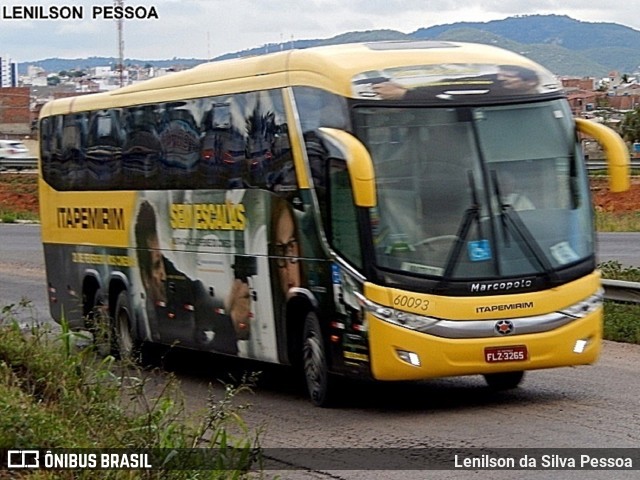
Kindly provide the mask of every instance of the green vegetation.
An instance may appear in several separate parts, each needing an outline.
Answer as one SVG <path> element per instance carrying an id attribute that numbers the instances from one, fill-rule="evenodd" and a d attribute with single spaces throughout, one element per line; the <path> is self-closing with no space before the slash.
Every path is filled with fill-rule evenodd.
<path id="1" fill-rule="evenodd" d="M 636 212 L 602 212 L 596 211 L 595 216 L 595 220 L 596 230 L 599 232 L 640 232 L 640 210 Z"/>
<path id="2" fill-rule="evenodd" d="M 604 310 L 605 319 L 604 326 L 604 338 L 609 340 L 628 343 L 640 344 L 640 306 L 637 304 L 628 304 L 605 301 Z"/>
<path id="3" fill-rule="evenodd" d="M 37 221 L 39 217 L 38 212 L 38 194 L 37 175 L 25 173 L 15 173 L 3 172 L 0 176 L 0 221 L 4 223 L 14 223 L 20 220 Z"/>
<path id="4" fill-rule="evenodd" d="M 12 212 L 0 212 L 0 222 L 5 223 L 16 223 L 18 219 L 18 215 L 16 213 Z"/>
<path id="5" fill-rule="evenodd" d="M 605 301 L 604 310 L 605 314 L 604 331 L 604 338 L 615 341 L 640 344 L 640 304 L 630 304 L 607 301 Z M 633 282 L 640 282 L 640 268 L 632 267 L 623 267 L 618 261 L 610 261 L 599 264 L 599 268 L 604 278 L 616 280 L 621 280 Z"/>
<path id="6" fill-rule="evenodd" d="M 640 140 L 640 106 L 636 106 L 634 110 L 625 113 L 624 117 L 619 127 L 621 134 L 626 141 L 631 142 L 636 142 Z"/>
<path id="7" fill-rule="evenodd" d="M 192 461 L 184 466 L 193 470 L 92 470 L 40 470 L 28 472 L 12 478 L 64 479 L 105 478 L 113 479 L 146 478 L 243 478 L 249 466 L 256 460 L 255 453 L 259 445 L 260 432 L 252 432 L 241 418 L 240 411 L 247 406 L 236 406 L 233 400 L 241 392 L 248 389 L 255 378 L 247 379 L 238 386 L 226 385 L 222 399 L 216 399 L 212 392 L 207 410 L 195 416 L 187 415 L 176 378 L 164 373 L 165 383 L 159 387 L 149 381 L 151 374 L 128 362 L 117 362 L 110 356 L 102 358 L 85 338 L 68 330 L 63 323 L 61 334 L 53 333 L 46 325 L 22 329 L 16 320 L 16 313 L 30 307 L 27 300 L 4 307 L 0 312 L 0 446 L 14 448 L 127 449 L 157 452 L 159 458 L 166 459 L 173 453 L 173 461 L 181 461 L 180 450 L 196 448 L 207 454 L 208 470 L 195 470 Z M 88 345 L 81 349 L 78 345 L 79 339 Z"/>
<path id="8" fill-rule="evenodd" d="M 616 261 L 609 261 L 600 264 L 598 267 L 602 273 L 603 277 L 608 279 L 621 280 L 633 282 L 640 282 L 640 268 L 634 267 L 623 267 L 621 263 Z"/>

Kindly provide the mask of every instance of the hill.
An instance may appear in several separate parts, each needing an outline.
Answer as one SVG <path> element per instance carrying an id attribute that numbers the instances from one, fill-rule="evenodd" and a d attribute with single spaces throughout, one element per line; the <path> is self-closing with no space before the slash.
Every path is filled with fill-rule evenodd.
<path id="1" fill-rule="evenodd" d="M 411 35 L 417 38 L 434 38 L 453 28 L 471 28 L 485 31 L 525 44 L 556 44 L 572 50 L 585 50 L 602 46 L 640 48 L 640 32 L 630 28 L 612 23 L 598 23 L 579 21 L 566 16 L 558 15 L 532 15 L 528 16 L 520 16 L 486 22 L 462 22 L 450 25 L 442 25 L 418 30 Z"/>
<path id="2" fill-rule="evenodd" d="M 281 44 L 267 44 L 256 48 L 228 53 L 212 59 L 219 60 L 243 56 L 256 55 L 294 48 L 307 48 L 313 46 L 357 42 L 392 40 L 443 40 L 473 42 L 497 45 L 522 54 L 540 63 L 557 75 L 584 76 L 606 76 L 612 69 L 624 73 L 635 73 L 640 67 L 640 31 L 619 24 L 586 22 L 559 15 L 532 15 L 515 17 L 487 22 L 462 22 L 419 29 L 409 34 L 393 30 L 376 30 L 345 33 L 331 38 L 298 40 Z M 57 71 L 115 64 L 116 58 L 93 57 L 88 59 L 47 59 L 36 63 L 48 71 Z M 152 65 L 156 67 L 168 67 L 178 65 L 189 67 L 207 61 L 203 59 L 174 59 L 161 61 L 127 59 L 124 64 Z M 27 64 L 20 64 L 20 71 L 26 70 Z"/>
<path id="3" fill-rule="evenodd" d="M 582 76 L 605 76 L 614 69 L 622 73 L 634 73 L 640 67 L 640 31 L 619 24 L 586 22 L 559 15 L 533 15 L 515 17 L 487 22 L 462 22 L 419 29 L 408 34 L 392 30 L 378 30 L 346 33 L 332 38 L 300 41 L 289 44 L 271 46 L 271 50 L 294 48 L 341 43 L 392 40 L 440 40 L 474 42 L 496 45 L 522 54 L 540 63 L 557 75 Z M 264 47 L 225 54 L 215 60 L 264 53 Z"/>
<path id="4" fill-rule="evenodd" d="M 483 33 L 488 33 L 500 38 L 514 42 L 512 50 L 521 52 L 546 66 L 556 74 L 575 75 L 605 75 L 613 69 L 627 74 L 635 72 L 640 64 L 640 31 L 624 26 L 612 23 L 599 23 L 579 21 L 566 16 L 556 15 L 533 15 L 512 17 L 503 20 L 486 22 L 463 22 L 420 29 L 410 35 L 414 38 L 425 39 L 454 39 L 449 36 L 457 30 L 468 29 L 477 33 L 466 37 L 486 44 L 479 39 Z M 578 68 L 578 63 L 585 63 L 585 70 Z M 599 65 L 597 73 L 593 69 Z"/>
<path id="5" fill-rule="evenodd" d="M 102 67 L 110 65 L 117 65 L 118 59 L 114 57 L 89 57 L 85 58 L 66 59 L 62 58 L 49 58 L 36 61 L 19 63 L 19 74 L 26 74 L 28 67 L 34 65 L 42 68 L 48 72 L 53 72 L 57 73 L 62 71 L 79 70 L 84 70 L 97 67 Z M 125 65 L 137 65 L 144 66 L 148 64 L 158 68 L 168 68 L 176 66 L 192 67 L 206 61 L 205 59 L 193 59 L 176 58 L 164 60 L 155 60 L 129 59 L 124 60 Z"/>

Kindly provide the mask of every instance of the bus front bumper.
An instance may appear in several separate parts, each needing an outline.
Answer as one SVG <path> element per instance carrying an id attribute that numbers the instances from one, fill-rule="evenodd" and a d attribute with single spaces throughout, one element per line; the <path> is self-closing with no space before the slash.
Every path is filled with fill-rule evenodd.
<path id="1" fill-rule="evenodd" d="M 480 338 L 445 338 L 413 330 L 389 323 L 368 313 L 371 370 L 374 378 L 380 380 L 416 380 L 439 377 L 482 374 L 588 364 L 595 362 L 601 350 L 603 309 L 599 307 L 588 315 L 555 329 L 543 332 L 518 335 L 504 335 Z"/>

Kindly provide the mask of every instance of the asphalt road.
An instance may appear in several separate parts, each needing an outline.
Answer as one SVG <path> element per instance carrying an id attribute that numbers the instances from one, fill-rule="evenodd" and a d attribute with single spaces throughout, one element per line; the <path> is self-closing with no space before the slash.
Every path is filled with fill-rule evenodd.
<path id="1" fill-rule="evenodd" d="M 319 409 L 311 406 L 293 372 L 287 368 L 237 361 L 222 363 L 223 357 L 175 351 L 163 367 L 177 374 L 188 413 L 201 412 L 212 398 L 221 398 L 221 381 L 227 381 L 230 373 L 238 378 L 246 371 L 262 371 L 261 378 L 253 393 L 243 394 L 235 401 L 251 405 L 241 414 L 249 429 L 263 431 L 261 445 L 279 461 L 298 466 L 296 470 L 268 470 L 265 478 L 300 479 L 464 479 L 468 478 L 507 479 L 605 479 L 636 478 L 640 464 L 640 380 L 640 346 L 606 342 L 600 360 L 592 366 L 529 372 L 520 388 L 507 392 L 497 393 L 489 391 L 480 377 L 462 377 L 412 383 L 352 384 L 343 390 L 344 401 L 337 409 Z M 616 470 L 555 470 L 550 467 L 531 470 L 504 471 L 454 468 L 446 471 L 420 470 L 429 464 L 424 456 L 435 456 L 451 463 L 455 453 L 477 448 L 488 455 L 501 456 L 501 448 L 513 448 L 522 454 L 534 454 L 537 447 L 562 457 L 591 447 L 604 456 L 620 453 L 606 449 L 622 448 L 635 458 L 634 471 Z M 32 299 L 37 315 L 47 318 L 44 274 L 37 226 L 0 225 L 0 305 L 25 297 Z M 625 263 L 640 265 L 636 234 L 611 234 L 599 236 L 600 259 L 612 259 L 624 254 Z M 148 385 L 152 392 L 167 380 L 165 373 L 151 373 Z"/>
<path id="2" fill-rule="evenodd" d="M 623 265 L 629 267 L 631 266 L 640 268 L 640 233 L 601 233 L 597 235 L 597 249 L 599 262 L 610 261 L 618 261 Z"/>
<path id="3" fill-rule="evenodd" d="M 29 309 L 19 309 L 18 318 L 27 321 L 35 320 L 40 321 L 50 321 L 49 308 L 47 298 L 43 251 L 41 241 L 39 224 L 0 224 L 0 309 L 9 305 L 18 304 L 24 299 L 29 301 Z"/>

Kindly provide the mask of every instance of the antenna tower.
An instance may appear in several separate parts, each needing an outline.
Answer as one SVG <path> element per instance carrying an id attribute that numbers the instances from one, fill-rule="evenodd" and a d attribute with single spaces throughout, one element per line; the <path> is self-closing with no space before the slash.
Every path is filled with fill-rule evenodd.
<path id="1" fill-rule="evenodd" d="M 124 87 L 124 47 L 123 24 L 122 15 L 117 21 L 118 45 L 118 64 L 117 66 L 119 74 L 119 81 L 120 87 Z M 115 6 L 120 7 L 122 10 L 124 7 L 124 0 L 115 0 Z"/>

